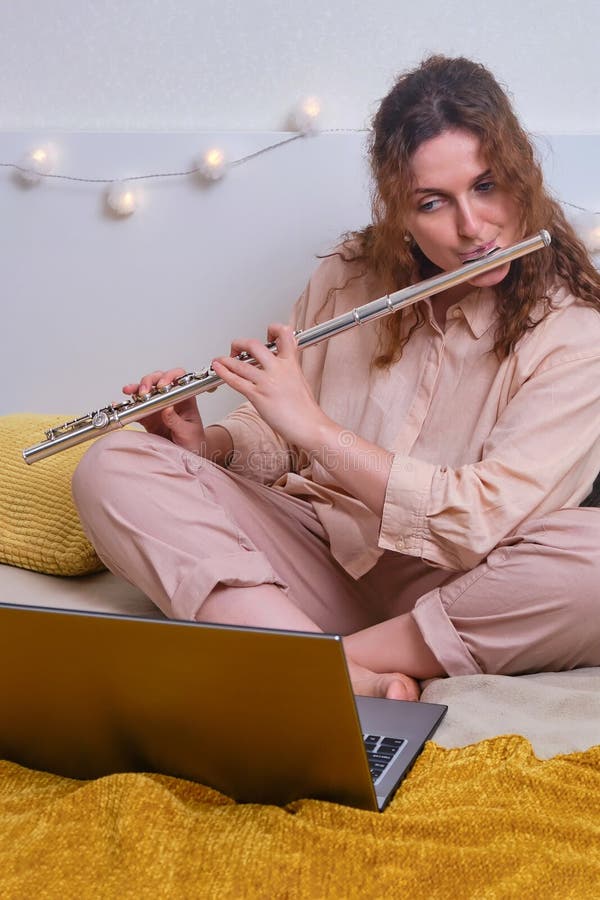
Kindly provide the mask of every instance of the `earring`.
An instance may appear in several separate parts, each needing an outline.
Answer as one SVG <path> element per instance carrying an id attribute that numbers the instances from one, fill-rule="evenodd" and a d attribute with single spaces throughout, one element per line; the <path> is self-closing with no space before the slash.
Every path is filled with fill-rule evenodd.
<path id="1" fill-rule="evenodd" d="M 410 243 L 412 239 L 412 236 L 408 233 L 406 233 L 403 238 L 406 243 Z"/>

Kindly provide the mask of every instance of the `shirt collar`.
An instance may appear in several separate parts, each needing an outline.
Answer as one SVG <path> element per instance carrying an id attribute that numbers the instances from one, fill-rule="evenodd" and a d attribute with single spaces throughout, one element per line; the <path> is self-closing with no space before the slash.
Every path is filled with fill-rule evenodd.
<path id="1" fill-rule="evenodd" d="M 490 288 L 479 288 L 470 292 L 451 309 L 460 308 L 475 338 L 479 339 L 488 330 L 498 317 L 495 292 Z"/>

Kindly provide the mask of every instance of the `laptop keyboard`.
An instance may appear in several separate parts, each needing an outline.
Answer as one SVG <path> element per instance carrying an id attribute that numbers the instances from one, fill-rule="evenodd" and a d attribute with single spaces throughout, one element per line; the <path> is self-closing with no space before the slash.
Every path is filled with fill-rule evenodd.
<path id="1" fill-rule="evenodd" d="M 400 739 L 377 735 L 367 734 L 363 735 L 371 775 L 375 786 L 381 781 L 404 748 L 407 743 L 406 739 Z"/>

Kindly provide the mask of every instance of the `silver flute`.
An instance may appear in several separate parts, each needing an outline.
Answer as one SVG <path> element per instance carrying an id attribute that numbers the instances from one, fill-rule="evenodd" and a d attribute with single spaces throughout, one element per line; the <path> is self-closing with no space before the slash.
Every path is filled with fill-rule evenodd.
<path id="1" fill-rule="evenodd" d="M 45 440 L 22 451 L 25 462 L 29 464 L 139 420 L 151 413 L 175 404 L 187 398 L 215 388 L 224 383 L 209 366 L 202 371 L 186 373 L 168 385 L 153 388 L 148 394 L 133 396 L 47 430 Z M 298 348 L 303 349 L 354 327 L 388 315 L 469 280 L 474 277 L 549 245 L 552 237 L 545 229 L 536 235 L 503 250 L 493 250 L 485 257 L 464 264 L 457 270 L 440 274 L 360 306 L 348 312 L 305 330 L 295 332 Z M 245 352 L 236 357 L 256 366 L 258 362 Z M 275 341 L 264 345 L 273 352 L 277 352 Z"/>

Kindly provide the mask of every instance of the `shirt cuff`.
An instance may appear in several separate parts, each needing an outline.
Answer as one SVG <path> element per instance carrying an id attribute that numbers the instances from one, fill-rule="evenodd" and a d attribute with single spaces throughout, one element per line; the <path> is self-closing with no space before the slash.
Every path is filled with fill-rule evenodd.
<path id="1" fill-rule="evenodd" d="M 428 536 L 426 513 L 436 466 L 404 455 L 396 454 L 393 459 L 387 485 L 378 543 L 379 547 L 417 557 L 423 557 L 424 542 Z"/>
<path id="2" fill-rule="evenodd" d="M 244 444 L 244 439 L 249 437 L 249 429 L 246 424 L 233 419 L 225 418 L 212 424 L 218 425 L 228 432 L 233 444 L 233 449 L 235 450 L 237 444 L 239 446 Z"/>
<path id="3" fill-rule="evenodd" d="M 277 442 L 270 428 L 262 425 L 254 419 L 247 423 L 241 416 L 237 418 L 235 412 L 215 423 L 227 430 L 231 438 L 233 447 L 228 466 L 230 470 L 260 483 L 271 484 L 284 474 L 290 470 L 290 450 L 283 441 Z"/>

